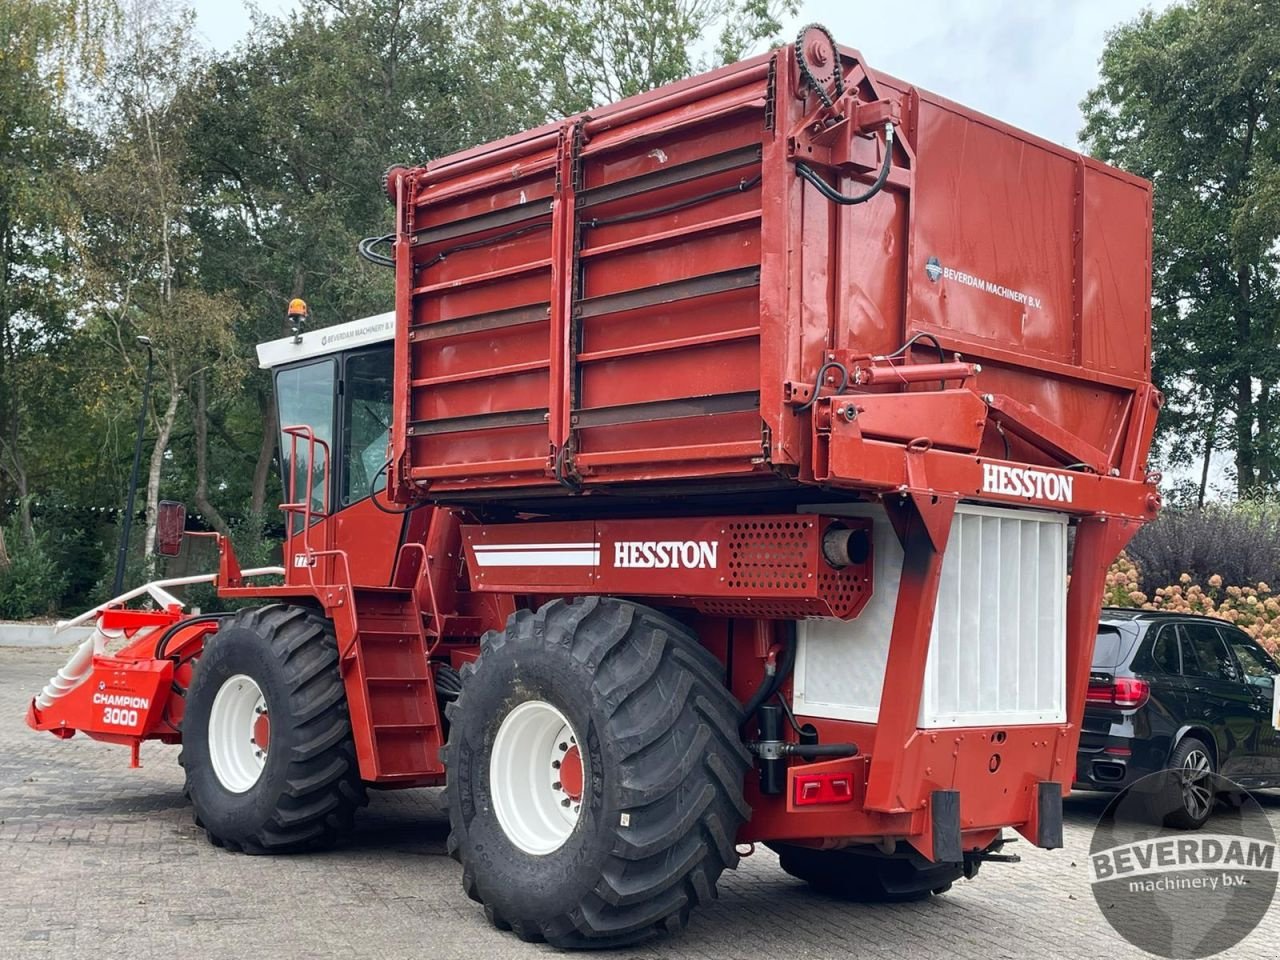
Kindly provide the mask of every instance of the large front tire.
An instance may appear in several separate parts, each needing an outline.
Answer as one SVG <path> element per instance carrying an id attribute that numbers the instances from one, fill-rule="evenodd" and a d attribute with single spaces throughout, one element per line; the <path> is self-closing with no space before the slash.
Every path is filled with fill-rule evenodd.
<path id="1" fill-rule="evenodd" d="M 463 864 L 463 890 L 482 905 L 492 923 L 525 939 L 571 948 L 624 946 L 684 926 L 692 909 L 715 895 L 715 883 L 725 867 L 736 867 L 735 833 L 750 813 L 742 794 L 750 759 L 737 734 L 739 706 L 724 686 L 722 667 L 683 625 L 651 609 L 613 598 L 551 602 L 536 612 L 517 611 L 502 632 L 487 633 L 479 660 L 464 669 L 462 694 L 452 708 L 448 748 L 449 852 Z"/>
<path id="2" fill-rule="evenodd" d="M 226 619 L 206 644 L 195 668 L 184 714 L 182 760 L 196 820 L 216 845 L 249 853 L 286 853 L 329 846 L 351 829 L 355 810 L 368 800 L 358 770 L 344 686 L 339 672 L 336 640 L 330 622 L 306 608 L 278 604 L 239 611 Z"/>

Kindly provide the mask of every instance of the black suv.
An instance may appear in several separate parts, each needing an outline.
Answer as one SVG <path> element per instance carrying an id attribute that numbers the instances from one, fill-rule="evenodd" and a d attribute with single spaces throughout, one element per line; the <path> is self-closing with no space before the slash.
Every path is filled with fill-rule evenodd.
<path id="1" fill-rule="evenodd" d="M 1100 618 L 1077 761 L 1076 788 L 1115 791 L 1153 772 L 1168 769 L 1180 771 L 1181 803 L 1169 824 L 1187 828 L 1199 827 L 1208 819 L 1215 798 L 1206 787 L 1207 773 L 1217 773 L 1247 788 L 1280 786 L 1280 732 L 1273 724 L 1275 685 L 1280 666 L 1244 632 L 1226 622 L 1203 617 L 1105 607 Z"/>

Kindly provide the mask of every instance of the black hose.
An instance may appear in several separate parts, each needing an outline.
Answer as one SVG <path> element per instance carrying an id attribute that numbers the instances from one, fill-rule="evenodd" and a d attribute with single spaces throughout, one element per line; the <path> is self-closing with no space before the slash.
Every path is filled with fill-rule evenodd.
<path id="1" fill-rule="evenodd" d="M 450 255 L 461 252 L 485 247 L 498 243 L 517 238 L 536 231 L 550 228 L 552 224 L 550 218 L 521 227 L 444 249 L 440 251 L 429 261 L 420 266 L 424 269 L 443 261 Z"/>
<path id="2" fill-rule="evenodd" d="M 946 361 L 945 352 L 940 342 L 934 334 L 926 332 L 919 332 L 914 335 L 896 350 L 886 356 L 886 360 L 903 356 L 917 342 L 923 340 L 931 342 L 938 352 L 938 362 L 943 365 Z M 940 386 L 944 390 L 947 382 L 941 379 Z"/>
<path id="3" fill-rule="evenodd" d="M 781 745 L 780 749 L 783 755 L 805 758 L 830 757 L 848 757 L 857 756 L 859 752 L 859 747 L 853 743 L 805 744 L 797 744 L 787 743 Z"/>
<path id="4" fill-rule="evenodd" d="M 881 169 L 876 179 L 864 193 L 853 197 L 842 194 L 825 181 L 810 167 L 802 161 L 795 162 L 796 173 L 812 185 L 828 200 L 839 205 L 857 205 L 868 201 L 881 191 L 888 178 L 892 165 L 892 150 L 894 135 L 892 122 L 885 125 L 885 154 Z"/>
<path id="5" fill-rule="evenodd" d="M 797 412 L 802 412 L 812 407 L 818 399 L 824 376 L 828 370 L 835 369 L 840 371 L 842 379 L 840 383 L 834 390 L 834 395 L 839 395 L 847 388 L 849 381 L 849 370 L 841 363 L 830 359 L 821 365 L 816 376 L 813 391 L 809 399 L 795 408 Z"/>
<path id="6" fill-rule="evenodd" d="M 886 359 L 892 359 L 902 356 L 917 342 L 923 340 L 929 341 L 937 350 L 940 363 L 946 363 L 945 352 L 940 342 L 934 334 L 926 332 L 920 332 L 915 334 L 901 346 L 890 354 L 886 355 Z"/>
<path id="7" fill-rule="evenodd" d="M 459 697 L 462 689 L 461 675 L 448 663 L 439 663 L 435 676 L 435 689 L 438 698 L 447 703 L 455 702 Z"/>
<path id="8" fill-rule="evenodd" d="M 377 265 L 394 269 L 395 263 L 393 258 L 374 252 L 373 248 L 381 244 L 394 241 L 395 234 L 389 234 L 377 237 L 368 237 L 358 241 L 357 250 L 363 258 Z"/>
<path id="9" fill-rule="evenodd" d="M 777 664 L 775 673 L 771 676 L 766 673 L 757 689 L 746 703 L 740 716 L 740 728 L 750 722 L 759 708 L 778 692 L 782 684 L 789 675 L 794 664 L 796 647 L 795 625 L 793 621 L 789 626 L 789 636 L 781 658 Z"/>
<path id="10" fill-rule="evenodd" d="M 393 515 L 405 515 L 430 504 L 426 501 L 411 505 L 404 509 L 394 509 L 380 504 L 377 499 L 377 480 L 390 466 L 392 460 L 387 460 L 371 478 L 369 497 L 375 508 L 386 514 Z"/>
<path id="11" fill-rule="evenodd" d="M 799 736 L 803 737 L 805 732 L 797 720 L 789 703 L 779 690 L 775 694 L 775 698 L 781 707 L 785 717 L 793 731 Z"/>
<path id="12" fill-rule="evenodd" d="M 154 651 L 154 659 L 165 659 L 168 655 L 165 651 L 169 640 L 174 634 L 190 626 L 204 622 L 215 622 L 231 615 L 228 613 L 219 613 L 202 615 L 181 620 L 169 626 L 157 640 Z"/>

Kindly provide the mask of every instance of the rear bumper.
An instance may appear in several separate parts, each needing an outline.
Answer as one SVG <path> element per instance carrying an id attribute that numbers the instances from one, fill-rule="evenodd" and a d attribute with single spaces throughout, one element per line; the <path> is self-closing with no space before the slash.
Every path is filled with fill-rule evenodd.
<path id="1" fill-rule="evenodd" d="M 1167 737 L 1146 738 L 1117 734 L 1104 734 L 1085 731 L 1081 736 L 1073 788 L 1102 791 L 1121 791 L 1142 778 L 1165 768 L 1171 745 Z"/>

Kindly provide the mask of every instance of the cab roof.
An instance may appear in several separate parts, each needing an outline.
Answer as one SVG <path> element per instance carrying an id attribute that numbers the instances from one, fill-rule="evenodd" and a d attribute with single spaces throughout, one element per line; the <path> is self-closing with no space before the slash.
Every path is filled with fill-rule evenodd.
<path id="1" fill-rule="evenodd" d="M 303 331 L 299 343 L 292 335 L 260 344 L 256 347 L 260 368 L 270 369 L 297 361 L 330 354 L 357 347 L 392 340 L 395 327 L 395 312 L 391 311 L 328 327 Z"/>

